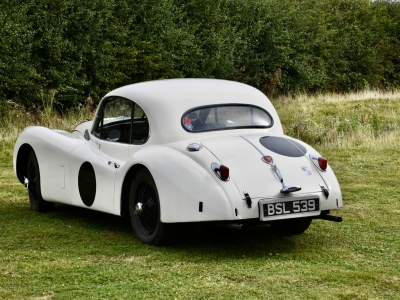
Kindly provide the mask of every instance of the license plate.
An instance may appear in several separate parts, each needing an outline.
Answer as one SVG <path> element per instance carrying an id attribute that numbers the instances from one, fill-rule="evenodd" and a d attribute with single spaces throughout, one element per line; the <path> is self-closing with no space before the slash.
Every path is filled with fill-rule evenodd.
<path id="1" fill-rule="evenodd" d="M 265 221 L 268 220 L 284 219 L 299 216 L 311 216 L 320 214 L 320 201 L 318 197 L 313 197 L 308 196 L 304 197 L 298 197 L 292 200 L 278 199 L 264 199 L 260 201 L 260 219 Z"/>

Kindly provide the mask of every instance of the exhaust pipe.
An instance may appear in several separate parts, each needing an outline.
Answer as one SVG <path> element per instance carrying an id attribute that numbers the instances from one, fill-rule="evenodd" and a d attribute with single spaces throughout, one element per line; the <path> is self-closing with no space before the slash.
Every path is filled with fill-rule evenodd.
<path id="1" fill-rule="evenodd" d="M 244 224 L 236 223 L 221 223 L 216 226 L 218 226 L 223 228 L 227 228 L 237 230 L 244 230 L 245 228 Z"/>
<path id="2" fill-rule="evenodd" d="M 329 221 L 338 222 L 342 222 L 342 217 L 338 216 L 336 216 L 325 214 L 327 215 L 321 215 L 316 217 L 315 219 L 321 219 Z"/>

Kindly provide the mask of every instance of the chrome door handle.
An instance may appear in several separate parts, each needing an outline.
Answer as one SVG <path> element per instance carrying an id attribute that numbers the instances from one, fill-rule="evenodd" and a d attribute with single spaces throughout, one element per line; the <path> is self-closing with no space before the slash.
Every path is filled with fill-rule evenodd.
<path id="1" fill-rule="evenodd" d="M 113 168 L 117 168 L 116 169 L 120 167 L 120 165 L 114 162 L 110 161 L 108 161 L 108 165 L 112 165 L 115 167 Z"/>

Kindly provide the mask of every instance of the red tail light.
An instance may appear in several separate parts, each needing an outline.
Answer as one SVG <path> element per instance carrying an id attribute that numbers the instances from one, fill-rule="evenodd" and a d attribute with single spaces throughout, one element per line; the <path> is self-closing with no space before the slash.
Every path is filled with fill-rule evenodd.
<path id="1" fill-rule="evenodd" d="M 315 166 L 319 171 L 325 172 L 327 168 L 328 164 L 327 160 L 319 155 L 310 154 L 309 156 L 311 160 Z"/>
<path id="2" fill-rule="evenodd" d="M 319 167 L 324 171 L 327 169 L 327 165 L 328 163 L 326 159 L 322 157 L 319 157 L 318 160 Z"/>
<path id="3" fill-rule="evenodd" d="M 213 162 L 211 165 L 211 167 L 216 176 L 223 181 L 225 181 L 229 180 L 229 168 L 223 165 L 216 163 Z"/>
<path id="4" fill-rule="evenodd" d="M 227 180 L 229 177 L 229 168 L 223 165 L 221 165 L 220 168 L 220 175 L 222 180 Z"/>

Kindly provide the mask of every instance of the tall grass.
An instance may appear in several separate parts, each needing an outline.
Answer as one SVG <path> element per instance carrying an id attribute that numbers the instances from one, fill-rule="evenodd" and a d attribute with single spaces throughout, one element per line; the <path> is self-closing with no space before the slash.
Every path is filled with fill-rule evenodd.
<path id="1" fill-rule="evenodd" d="M 365 91 L 351 94 L 322 94 L 312 95 L 300 94 L 292 96 L 283 96 L 272 99 L 280 117 L 286 134 L 299 139 L 314 146 L 327 146 L 332 145 L 343 148 L 357 147 L 361 146 L 378 148 L 399 144 L 400 122 L 398 116 L 400 112 L 400 91 L 387 92 L 377 91 Z M 73 109 L 61 113 L 55 110 L 53 101 L 49 100 L 43 102 L 43 107 L 33 107 L 29 110 L 11 101 L 7 102 L 0 113 L 0 143 L 13 143 L 25 127 L 34 125 L 70 131 L 78 124 L 84 120 L 93 118 L 94 110 L 92 99 L 88 98 L 85 105 L 80 105 Z"/>
<path id="2" fill-rule="evenodd" d="M 340 148 L 365 147 L 376 148 L 399 144 L 400 124 L 399 120 L 400 108 L 400 91 L 389 92 L 373 91 L 365 91 L 360 93 L 344 94 L 299 95 L 288 97 L 281 97 L 273 100 L 284 127 L 285 134 L 289 135 L 315 146 L 319 145 L 324 146 L 334 145 Z"/>
<path id="3" fill-rule="evenodd" d="M 92 119 L 94 113 L 93 102 L 90 97 L 86 101 L 86 105 L 79 104 L 76 108 L 61 112 L 55 109 L 53 101 L 44 101 L 42 106 L 40 107 L 35 106 L 29 109 L 27 109 L 23 106 L 11 101 L 6 102 L 0 112 L 0 142 L 3 146 L 7 143 L 14 143 L 21 132 L 28 126 L 42 126 L 54 129 L 58 129 L 70 131 L 78 124 L 82 122 L 86 119 Z"/>

